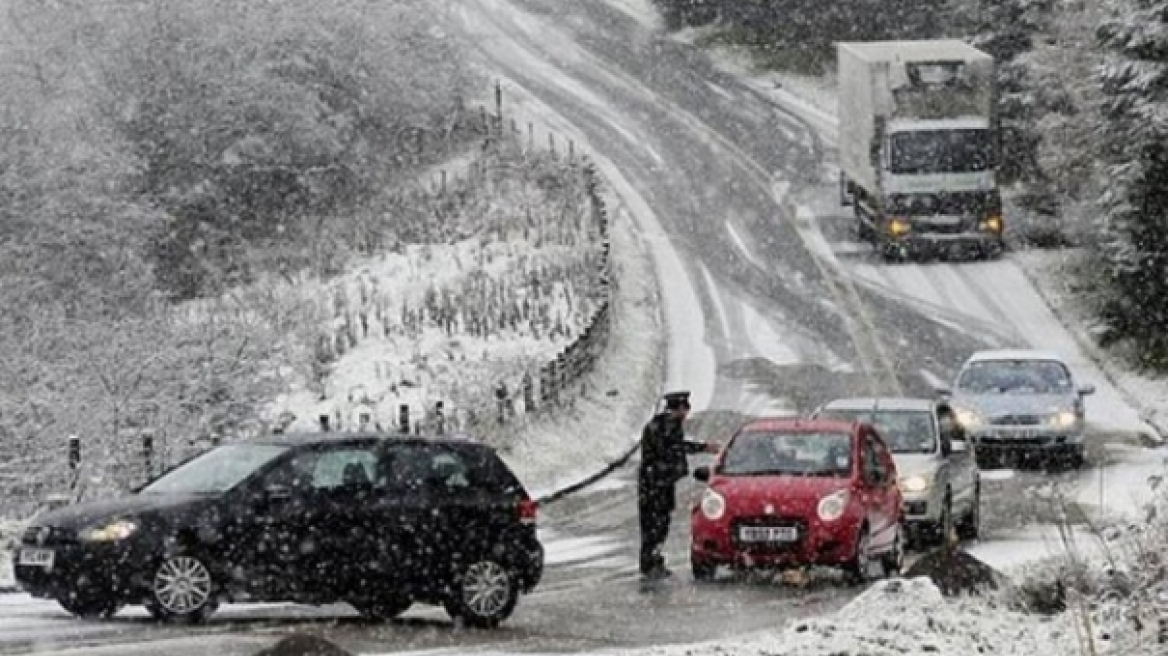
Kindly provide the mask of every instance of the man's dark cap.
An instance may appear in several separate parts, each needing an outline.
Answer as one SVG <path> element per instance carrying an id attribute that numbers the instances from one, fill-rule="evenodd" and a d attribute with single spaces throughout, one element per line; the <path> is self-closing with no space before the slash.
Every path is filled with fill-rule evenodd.
<path id="1" fill-rule="evenodd" d="M 690 392 L 686 391 L 670 392 L 665 395 L 666 409 L 669 410 L 690 409 L 690 401 L 689 403 Z"/>

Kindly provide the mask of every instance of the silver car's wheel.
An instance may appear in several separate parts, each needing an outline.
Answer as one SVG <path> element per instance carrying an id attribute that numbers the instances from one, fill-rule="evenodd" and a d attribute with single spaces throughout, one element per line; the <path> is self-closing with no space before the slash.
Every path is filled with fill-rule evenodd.
<path id="1" fill-rule="evenodd" d="M 214 594 L 214 582 L 209 569 L 203 561 L 193 555 L 173 555 L 164 559 L 156 569 L 152 581 L 152 599 L 148 607 L 151 613 L 158 619 L 170 620 L 181 619 L 197 621 L 202 619 L 213 610 L 215 603 Z"/>
<path id="2" fill-rule="evenodd" d="M 904 566 L 905 542 L 903 525 L 898 525 L 896 529 L 896 534 L 892 550 L 886 554 L 882 560 L 884 568 L 884 573 L 886 577 L 893 577 L 900 576 Z"/>
<path id="3" fill-rule="evenodd" d="M 871 535 L 867 526 L 862 526 L 857 538 L 856 551 L 851 561 L 844 566 L 847 581 L 853 585 L 864 584 L 871 576 L 872 563 L 870 554 L 871 548 Z"/>

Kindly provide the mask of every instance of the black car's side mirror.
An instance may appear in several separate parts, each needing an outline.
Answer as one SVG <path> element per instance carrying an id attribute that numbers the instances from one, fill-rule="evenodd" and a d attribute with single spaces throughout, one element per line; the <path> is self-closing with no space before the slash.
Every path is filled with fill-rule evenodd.
<path id="1" fill-rule="evenodd" d="M 697 480 L 703 482 L 708 482 L 711 472 L 709 466 L 700 466 L 695 468 L 693 472 L 693 477 Z"/>

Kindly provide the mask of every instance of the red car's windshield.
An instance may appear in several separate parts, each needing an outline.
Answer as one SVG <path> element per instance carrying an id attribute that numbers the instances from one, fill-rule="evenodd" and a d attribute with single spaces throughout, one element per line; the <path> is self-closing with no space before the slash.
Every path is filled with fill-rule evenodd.
<path id="1" fill-rule="evenodd" d="M 719 470 L 722 475 L 744 475 L 838 476 L 843 477 L 850 475 L 852 462 L 851 434 L 835 432 L 810 433 L 797 432 L 750 431 L 739 434 L 729 446 Z"/>

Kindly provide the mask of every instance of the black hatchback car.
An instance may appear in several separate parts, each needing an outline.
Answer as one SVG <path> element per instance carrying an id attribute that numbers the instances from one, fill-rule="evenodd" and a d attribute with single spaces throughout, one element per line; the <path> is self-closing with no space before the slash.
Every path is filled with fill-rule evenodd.
<path id="1" fill-rule="evenodd" d="M 143 604 L 159 620 L 201 621 L 223 601 L 286 601 L 315 604 L 346 602 L 368 618 L 387 619 L 403 613 L 415 602 L 443 605 L 450 615 L 474 626 L 493 627 L 513 613 L 519 594 L 532 591 L 542 577 L 544 553 L 536 534 L 537 505 L 492 448 L 472 440 L 316 433 L 308 435 L 281 435 L 233 443 L 212 449 L 168 471 L 127 497 L 64 507 L 37 517 L 23 535 L 14 566 L 17 582 L 34 596 L 55 599 L 68 611 L 79 616 L 110 616 L 125 604 Z"/>

